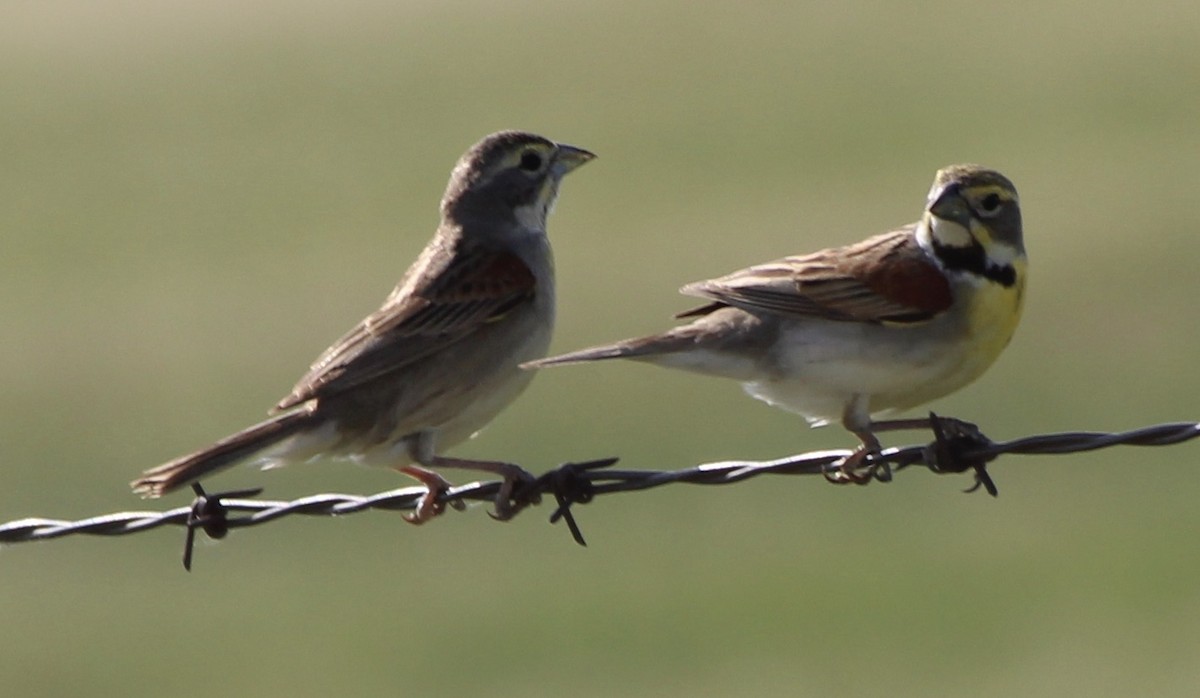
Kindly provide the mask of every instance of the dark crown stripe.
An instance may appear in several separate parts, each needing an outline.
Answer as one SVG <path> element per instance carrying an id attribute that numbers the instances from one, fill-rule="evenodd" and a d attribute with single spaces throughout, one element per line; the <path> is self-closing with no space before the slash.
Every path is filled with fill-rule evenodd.
<path id="1" fill-rule="evenodd" d="M 997 265 L 989 262 L 982 246 L 977 241 L 967 247 L 959 247 L 940 244 L 935 240 L 933 244 L 934 252 L 945 268 L 949 270 L 972 273 L 997 283 L 1007 288 L 1013 286 L 1016 282 L 1016 271 L 1012 265 Z"/>

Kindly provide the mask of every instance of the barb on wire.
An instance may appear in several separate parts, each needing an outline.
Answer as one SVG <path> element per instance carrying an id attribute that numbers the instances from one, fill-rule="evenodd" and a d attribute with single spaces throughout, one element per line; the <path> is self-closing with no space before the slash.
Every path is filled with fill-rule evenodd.
<path id="1" fill-rule="evenodd" d="M 1167 423 L 1124 432 L 1077 432 L 1037 435 L 1004 442 L 991 442 L 974 424 L 930 414 L 928 424 L 936 439 L 928 445 L 885 449 L 865 458 L 857 478 L 839 478 L 841 465 L 852 452 L 845 450 L 816 451 L 769 461 L 722 461 L 669 471 L 612 469 L 617 458 L 562 464 L 516 490 L 512 504 L 517 512 L 540 501 L 542 494 L 553 495 L 556 506 L 550 517 L 551 524 L 564 519 L 575 542 L 586 545 L 571 506 L 590 502 L 602 495 L 645 490 L 677 483 L 712 485 L 732 484 L 762 475 L 822 475 L 839 482 L 891 481 L 892 473 L 919 464 L 938 474 L 973 472 L 975 483 L 967 492 L 983 489 L 994 497 L 999 493 L 986 465 L 1004 454 L 1064 454 L 1090 451 L 1120 445 L 1155 446 L 1170 445 L 1200 437 L 1200 422 Z M 223 538 L 229 530 L 259 525 L 290 515 L 337 516 L 369 510 L 413 510 L 426 492 L 424 487 L 408 487 L 366 496 L 343 494 L 317 494 L 290 501 L 255 500 L 261 489 L 208 494 L 197 484 L 193 487 L 197 497 L 191 505 L 163 511 L 128 511 L 73 521 L 29 517 L 0 525 L 0 544 L 49 540 L 70 535 L 116 536 L 137 533 L 167 525 L 181 526 L 188 530 L 183 563 L 190 570 L 195 532 L 197 528 L 212 538 Z M 492 480 L 451 488 L 438 497 L 443 504 L 493 501 L 502 483 Z"/>

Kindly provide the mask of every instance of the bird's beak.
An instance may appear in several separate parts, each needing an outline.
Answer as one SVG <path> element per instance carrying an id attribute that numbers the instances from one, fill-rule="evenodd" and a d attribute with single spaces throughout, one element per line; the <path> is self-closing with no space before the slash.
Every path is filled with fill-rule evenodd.
<path id="1" fill-rule="evenodd" d="M 937 193 L 928 210 L 934 216 L 940 219 L 955 223 L 967 230 L 971 229 L 972 212 L 967 202 L 960 192 L 958 186 L 952 184 Z"/>
<path id="2" fill-rule="evenodd" d="M 553 165 L 553 170 L 560 177 L 576 169 L 596 157 L 593 153 L 584 149 L 564 144 L 558 144 Z"/>

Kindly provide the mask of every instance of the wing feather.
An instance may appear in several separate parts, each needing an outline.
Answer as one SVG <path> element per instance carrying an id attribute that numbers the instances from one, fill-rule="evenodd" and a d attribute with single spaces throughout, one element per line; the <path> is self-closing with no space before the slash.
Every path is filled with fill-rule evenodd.
<path id="1" fill-rule="evenodd" d="M 322 354 L 289 395 L 277 404 L 276 411 L 284 410 L 312 399 L 331 396 L 376 380 L 465 339 L 485 325 L 533 299 L 536 281 L 533 273 L 517 255 L 460 240 L 450 245 L 432 243 L 408 272 L 384 305 L 365 319 Z"/>
<path id="2" fill-rule="evenodd" d="M 916 241 L 915 224 L 847 247 L 823 250 L 809 255 L 789 257 L 745 269 L 717 279 L 690 284 L 681 289 L 681 293 L 705 298 L 753 312 L 848 321 L 908 323 L 925 321 L 948 309 L 954 300 L 948 278 Z M 705 314 L 715 309 L 711 304 L 680 315 L 684 317 Z"/>

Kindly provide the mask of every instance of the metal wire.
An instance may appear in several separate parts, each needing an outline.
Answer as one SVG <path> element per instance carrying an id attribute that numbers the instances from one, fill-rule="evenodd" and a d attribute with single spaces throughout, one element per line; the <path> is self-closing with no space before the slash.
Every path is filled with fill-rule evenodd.
<path id="1" fill-rule="evenodd" d="M 677 483 L 719 485 L 735 483 L 763 475 L 822 475 L 833 482 L 865 484 L 871 481 L 891 481 L 894 471 L 919 464 L 938 474 L 974 471 L 975 483 L 967 492 L 982 488 L 994 496 L 998 491 L 985 466 L 991 461 L 1004 454 L 1060 454 L 1084 452 L 1120 445 L 1157 446 L 1170 445 L 1200 437 L 1200 422 L 1161 424 L 1123 432 L 1077 432 L 1037 435 L 999 443 L 988 440 L 973 424 L 931 414 L 928 422 L 936 439 L 928 445 L 886 449 L 864 458 L 860 472 L 843 473 L 840 466 L 852 452 L 845 450 L 816 451 L 769 461 L 722 461 L 667 471 L 613 469 L 616 458 L 561 465 L 515 491 L 513 503 L 517 511 L 540 502 L 543 495 L 553 496 L 557 505 L 549 521 L 565 520 L 576 543 L 586 544 L 571 511 L 572 505 L 590 502 L 597 496 L 645 490 Z M 208 494 L 197 484 L 193 504 L 164 511 L 127 511 L 72 521 L 30 517 L 0 525 L 0 543 L 45 541 L 71 535 L 122 536 L 169 525 L 187 528 L 184 564 L 190 569 L 192 544 L 196 529 L 219 539 L 232 529 L 252 527 L 294 515 L 330 517 L 370 510 L 405 511 L 414 509 L 426 491 L 423 487 L 408 487 L 366 496 L 343 494 L 317 494 L 290 501 L 252 499 L 262 490 Z M 440 495 L 440 503 L 460 507 L 467 501 L 493 501 L 502 483 L 490 480 L 452 488 Z"/>

